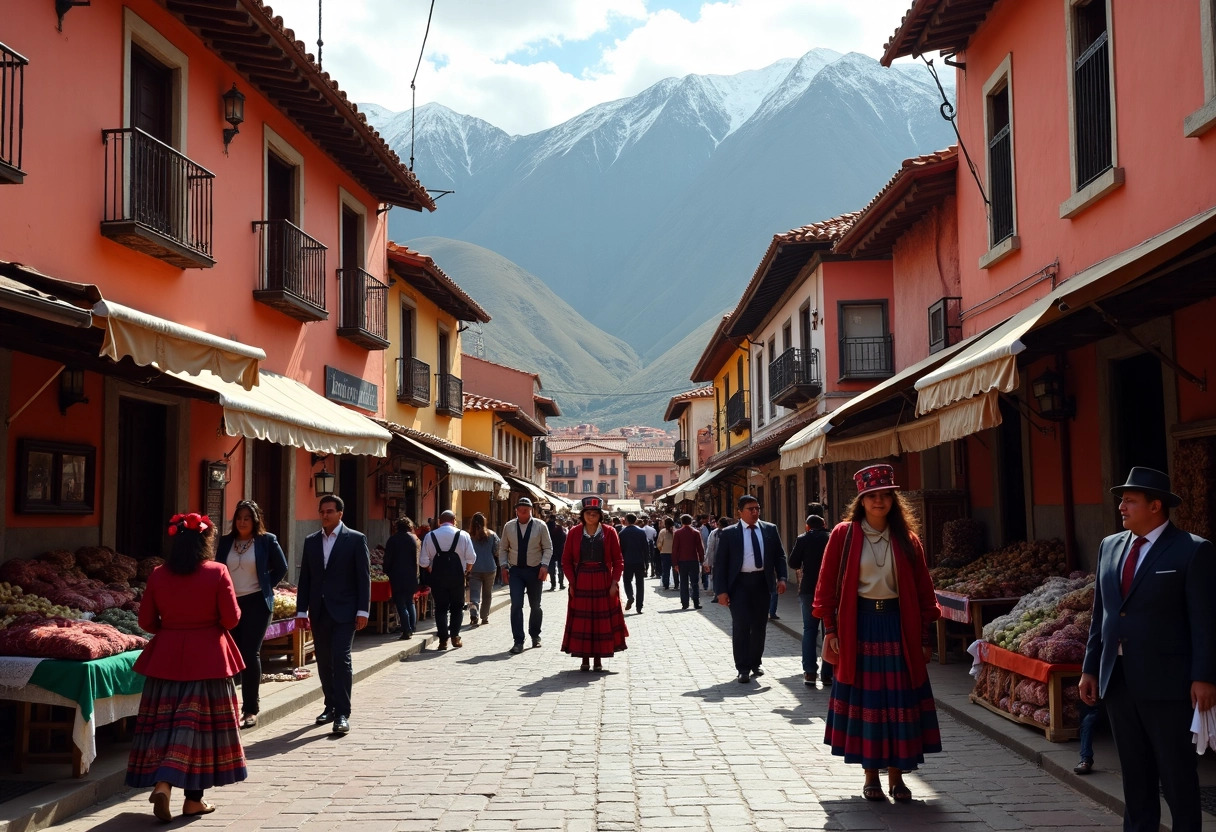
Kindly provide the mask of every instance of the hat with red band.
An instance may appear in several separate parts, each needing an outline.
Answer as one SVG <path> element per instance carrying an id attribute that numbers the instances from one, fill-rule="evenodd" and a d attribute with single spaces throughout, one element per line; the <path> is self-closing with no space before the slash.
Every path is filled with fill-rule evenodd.
<path id="1" fill-rule="evenodd" d="M 900 487 L 895 483 L 893 466 L 886 464 L 876 464 L 862 469 L 853 474 L 858 490 L 858 496 L 871 492 L 883 490 L 894 490 Z"/>

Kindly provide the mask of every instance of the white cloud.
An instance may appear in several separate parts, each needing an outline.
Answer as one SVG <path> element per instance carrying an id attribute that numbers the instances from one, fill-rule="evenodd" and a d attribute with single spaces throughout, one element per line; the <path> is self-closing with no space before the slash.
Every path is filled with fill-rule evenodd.
<path id="1" fill-rule="evenodd" d="M 436 0 L 431 30 L 417 83 L 417 104 L 436 101 L 460 112 L 481 117 L 511 133 L 528 133 L 554 125 L 600 102 L 631 95 L 664 78 L 692 73 L 729 74 L 765 66 L 783 57 L 797 57 L 817 46 L 878 56 L 911 0 L 871 0 L 848 4 L 833 0 L 719 0 L 702 4 L 696 21 L 638 0 Z M 428 0 L 347 0 L 325 6 L 323 64 L 352 98 L 403 111 L 410 106 L 410 87 L 426 22 Z M 317 0 L 277 0 L 274 9 L 315 52 Z M 562 68 L 552 61 L 532 61 L 531 56 L 560 47 L 584 54 L 583 66 Z M 589 45 L 622 28 L 629 31 L 598 52 Z"/>

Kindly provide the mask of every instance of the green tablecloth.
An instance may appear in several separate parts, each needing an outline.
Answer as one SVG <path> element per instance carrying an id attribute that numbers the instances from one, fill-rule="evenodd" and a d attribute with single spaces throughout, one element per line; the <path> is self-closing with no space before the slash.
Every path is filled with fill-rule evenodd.
<path id="1" fill-rule="evenodd" d="M 78 702 L 83 720 L 91 722 L 95 700 L 118 695 L 142 693 L 145 678 L 133 670 L 133 666 L 142 651 L 134 650 L 102 659 L 88 661 L 48 660 L 38 663 L 29 683 Z"/>

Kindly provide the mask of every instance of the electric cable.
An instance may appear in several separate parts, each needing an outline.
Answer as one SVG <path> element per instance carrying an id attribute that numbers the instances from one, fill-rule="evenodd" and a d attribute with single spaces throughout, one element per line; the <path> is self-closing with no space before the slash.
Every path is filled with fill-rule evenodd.
<path id="1" fill-rule="evenodd" d="M 415 160 L 414 152 L 415 130 L 416 92 L 416 80 L 424 54 L 434 9 L 435 0 L 431 0 L 426 27 L 419 56 L 410 86 L 411 92 L 411 148 L 409 170 L 413 172 Z"/>

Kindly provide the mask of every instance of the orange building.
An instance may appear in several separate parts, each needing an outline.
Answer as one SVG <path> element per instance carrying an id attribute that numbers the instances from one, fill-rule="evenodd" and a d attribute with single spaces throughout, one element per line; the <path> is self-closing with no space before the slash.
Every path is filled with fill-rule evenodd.
<path id="1" fill-rule="evenodd" d="M 387 326 L 386 209 L 435 209 L 425 190 L 288 30 L 259 3 L 130 2 L 69 9 L 58 30 L 54 4 L 25 4 L 4 19 L 4 88 L 21 90 L 0 107 L 0 209 L 0 408 L 7 416 L 0 445 L 0 558 L 27 555 L 52 547 L 105 544 L 136 557 L 164 552 L 166 517 L 189 508 L 227 517 L 239 498 L 256 498 L 293 561 L 305 535 L 316 528 L 316 493 L 332 488 L 347 501 L 346 522 L 379 540 L 387 532 L 386 507 L 372 484 L 390 434 L 366 417 L 384 413 Z"/>

